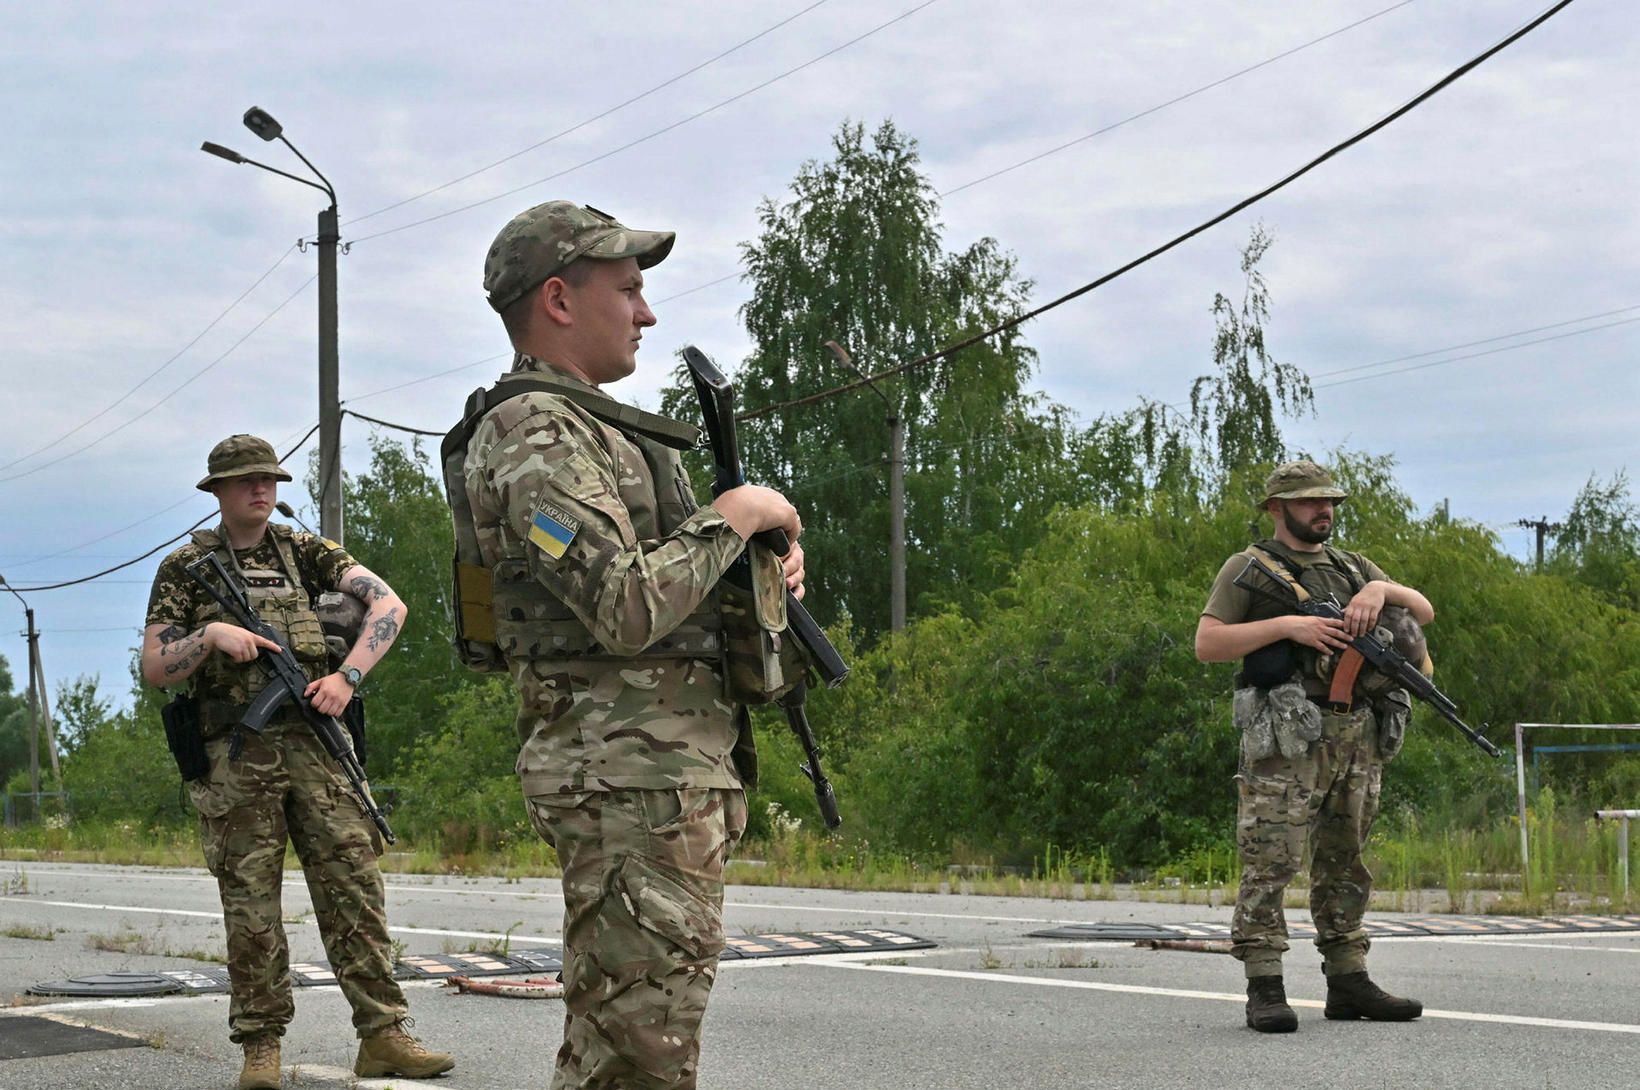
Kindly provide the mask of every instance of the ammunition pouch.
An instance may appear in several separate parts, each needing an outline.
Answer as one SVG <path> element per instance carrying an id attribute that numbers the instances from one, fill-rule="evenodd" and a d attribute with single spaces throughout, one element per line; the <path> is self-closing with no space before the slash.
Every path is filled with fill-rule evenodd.
<path id="1" fill-rule="evenodd" d="M 1379 756 L 1386 763 L 1392 760 L 1401 750 L 1404 743 L 1405 732 L 1411 718 L 1411 696 L 1404 688 L 1394 688 L 1378 694 L 1373 700 L 1372 705 L 1376 721 Z"/>
<path id="2" fill-rule="evenodd" d="M 776 700 L 788 693 L 803 677 L 809 663 L 799 641 L 789 632 L 785 603 L 786 591 L 783 566 L 771 550 L 755 542 L 748 542 L 745 551 L 719 583 L 725 653 L 725 677 L 730 703 L 759 706 Z"/>
<path id="3" fill-rule="evenodd" d="M 1238 687 L 1233 696 L 1233 721 L 1242 734 L 1242 753 L 1244 764 L 1260 761 L 1279 753 L 1285 758 L 1294 759 L 1305 754 L 1322 733 L 1322 716 L 1320 708 L 1312 702 L 1301 681 L 1291 680 L 1267 689 L 1251 686 Z"/>
<path id="4" fill-rule="evenodd" d="M 1269 689 L 1282 684 L 1292 678 L 1299 665 L 1296 645 L 1290 640 L 1278 640 L 1255 650 L 1244 657 L 1241 671 L 1237 679 L 1238 686 L 1247 686 L 1262 689 Z"/>
<path id="5" fill-rule="evenodd" d="M 210 765 L 200 720 L 198 703 L 190 692 L 180 692 L 160 709 L 167 743 L 184 782 L 202 781 L 208 776 Z"/>

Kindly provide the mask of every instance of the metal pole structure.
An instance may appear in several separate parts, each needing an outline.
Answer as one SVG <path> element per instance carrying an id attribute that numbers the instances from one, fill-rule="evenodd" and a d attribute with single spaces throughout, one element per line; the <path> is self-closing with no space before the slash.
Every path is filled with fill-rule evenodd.
<path id="1" fill-rule="evenodd" d="M 1626 809 L 1628 810 L 1596 810 L 1595 815 L 1598 820 L 1616 820 L 1620 821 L 1619 832 L 1619 870 L 1621 878 L 1622 896 L 1626 902 L 1630 885 L 1629 868 L 1629 842 L 1630 820 L 1640 817 L 1640 810 Z"/>
<path id="2" fill-rule="evenodd" d="M 904 421 L 894 404 L 854 363 L 848 353 L 832 339 L 824 345 L 838 361 L 865 381 L 869 388 L 881 398 L 888 410 L 885 420 L 890 429 L 890 457 L 889 502 L 890 506 L 891 632 L 903 631 L 906 624 L 905 513 L 904 480 Z"/>
<path id="3" fill-rule="evenodd" d="M 904 422 L 898 412 L 891 411 L 886 421 L 890 428 L 891 442 L 889 496 L 891 515 L 890 563 L 891 567 L 891 631 L 902 632 L 906 625 L 906 566 L 905 543 L 904 450 Z"/>
<path id="4" fill-rule="evenodd" d="M 1515 728 L 1515 754 L 1517 789 L 1518 817 L 1520 832 L 1522 871 L 1522 894 L 1530 894 L 1529 843 L 1525 777 L 1524 748 L 1524 724 L 1516 723 Z"/>
<path id="5" fill-rule="evenodd" d="M 328 207 L 319 213 L 317 229 L 319 297 L 320 533 L 340 544 L 343 534 L 343 503 L 341 482 L 337 280 L 336 258 L 339 246 L 339 224 L 336 193 L 326 177 L 282 134 L 282 126 L 261 107 L 250 107 L 243 116 L 245 126 L 265 141 L 280 140 L 319 179 L 318 183 L 246 157 L 226 147 L 209 142 L 202 144 L 202 150 L 236 164 L 249 164 L 323 191 L 331 199 Z"/>
<path id="6" fill-rule="evenodd" d="M 323 536 L 340 544 L 343 539 L 343 516 L 340 435 L 337 278 L 337 252 L 339 233 L 337 208 L 334 203 L 318 214 L 319 361 L 320 479 L 320 529 Z"/>
<path id="7" fill-rule="evenodd" d="M 38 682 L 41 718 L 43 725 L 53 777 L 60 790 L 62 787 L 61 772 L 54 723 L 49 704 L 49 692 L 43 668 L 43 658 L 38 651 L 38 640 L 36 637 L 34 655 L 34 667 Z"/>
<path id="8" fill-rule="evenodd" d="M 30 723 L 30 785 L 36 816 L 38 812 L 40 790 L 38 741 L 40 732 L 37 659 L 37 634 L 35 627 L 33 610 L 25 605 L 27 636 L 29 680 L 28 698 Z"/>

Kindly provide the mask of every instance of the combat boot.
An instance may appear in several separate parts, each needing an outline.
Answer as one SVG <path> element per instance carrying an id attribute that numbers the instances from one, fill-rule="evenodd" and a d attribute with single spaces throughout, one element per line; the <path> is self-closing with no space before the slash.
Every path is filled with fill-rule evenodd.
<path id="1" fill-rule="evenodd" d="M 1283 1033 L 1297 1031 L 1297 1016 L 1286 1000 L 1283 979 L 1280 975 L 1247 978 L 1246 1024 L 1251 1028 L 1264 1033 Z"/>
<path id="2" fill-rule="evenodd" d="M 274 1034 L 260 1034 L 245 1039 L 242 1043 L 244 1054 L 244 1062 L 238 1084 L 238 1090 L 280 1090 L 281 1085 L 280 1062 L 280 1038 Z"/>
<path id="3" fill-rule="evenodd" d="M 405 1031 L 411 1020 L 405 1019 L 361 1040 L 353 1072 L 360 1077 L 380 1077 L 395 1074 L 408 1078 L 423 1078 L 447 1072 L 456 1065 L 451 1054 L 428 1051 L 417 1039 Z"/>
<path id="4" fill-rule="evenodd" d="M 1328 990 L 1324 1014 L 1327 1019 L 1344 1020 L 1410 1021 L 1421 1016 L 1424 1009 L 1420 1001 L 1389 995 L 1371 981 L 1365 971 L 1327 977 Z"/>

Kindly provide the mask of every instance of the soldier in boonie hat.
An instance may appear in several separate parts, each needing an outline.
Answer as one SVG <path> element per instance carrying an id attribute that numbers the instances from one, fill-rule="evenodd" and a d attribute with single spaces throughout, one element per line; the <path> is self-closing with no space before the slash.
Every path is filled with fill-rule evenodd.
<path id="1" fill-rule="evenodd" d="M 499 233 L 486 254 L 484 285 L 491 307 L 499 313 L 580 257 L 608 260 L 635 258 L 640 269 L 648 269 L 665 259 L 675 242 L 675 232 L 638 230 L 626 227 L 601 210 L 559 199 L 534 206 L 514 217 Z"/>
<path id="2" fill-rule="evenodd" d="M 1307 459 L 1279 464 L 1266 479 L 1262 504 L 1274 499 L 1288 500 L 1316 498 L 1329 498 L 1340 502 L 1348 497 L 1348 493 L 1337 485 L 1330 473 L 1316 462 Z"/>
<path id="3" fill-rule="evenodd" d="M 228 478 L 261 474 L 271 476 L 280 481 L 292 481 L 291 475 L 282 468 L 272 447 L 267 441 L 253 435 L 237 434 L 223 440 L 214 446 L 208 456 L 208 473 L 196 486 L 200 491 L 211 492 L 214 482 Z"/>

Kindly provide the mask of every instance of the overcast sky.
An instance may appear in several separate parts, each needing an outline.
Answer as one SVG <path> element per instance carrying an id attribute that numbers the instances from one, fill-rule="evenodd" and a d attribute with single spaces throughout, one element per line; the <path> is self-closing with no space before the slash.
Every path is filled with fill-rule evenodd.
<path id="1" fill-rule="evenodd" d="M 247 430 L 288 448 L 317 421 L 315 254 L 291 249 L 325 202 L 314 189 L 200 153 L 202 139 L 299 173 L 300 162 L 240 126 L 245 107 L 264 106 L 337 188 L 349 254 L 340 260 L 341 396 L 355 410 L 417 427 L 447 428 L 466 394 L 500 369 L 507 345 L 481 293 L 483 253 L 501 224 L 526 206 L 559 196 L 593 204 L 636 226 L 677 229 L 674 254 L 647 277 L 660 325 L 645 338 L 638 374 L 614 392 L 652 407 L 675 347 L 691 341 L 731 364 L 748 348 L 736 315 L 748 292 L 733 277 L 760 198 L 780 197 L 803 160 L 826 157 L 840 121 L 889 119 L 918 140 L 952 249 L 989 234 L 1015 255 L 1043 301 L 1112 269 L 1257 190 L 1401 103 L 1538 13 L 1549 0 L 1152 0 L 1142 3 L 808 0 L 478 5 L 290 2 L 271 7 L 57 3 L 0 6 L 3 285 L 0 306 L 5 425 L 0 437 L 0 573 L 19 588 L 84 575 L 148 550 L 215 507 L 192 488 L 216 439 Z M 1392 453 L 1416 503 L 1491 525 L 1517 556 L 1530 544 L 1516 518 L 1561 515 L 1584 482 L 1633 465 L 1640 313 L 1640 158 L 1630 112 L 1640 100 L 1640 24 L 1628 0 L 1581 0 L 1412 114 L 1252 210 L 1026 327 L 1041 357 L 1037 388 L 1088 418 L 1149 398 L 1178 402 L 1210 363 L 1212 294 L 1239 292 L 1238 253 L 1257 219 L 1276 237 L 1263 267 L 1272 293 L 1271 350 L 1317 378 L 1317 414 L 1286 428 L 1295 447 Z M 163 551 L 108 578 L 67 590 L 31 592 L 51 681 L 94 673 L 122 704 L 152 574 Z M 949 192 L 1365 19 L 1327 40 L 980 184 Z M 8 596 L 0 652 L 22 672 L 21 608 Z M 348 469 L 366 464 L 368 426 L 343 425 Z M 662 90 L 541 146 L 527 149 L 703 63 Z M 495 168 L 377 215 L 365 216 L 520 152 Z M 1376 367 L 1362 366 L 1485 340 L 1474 347 Z"/>

